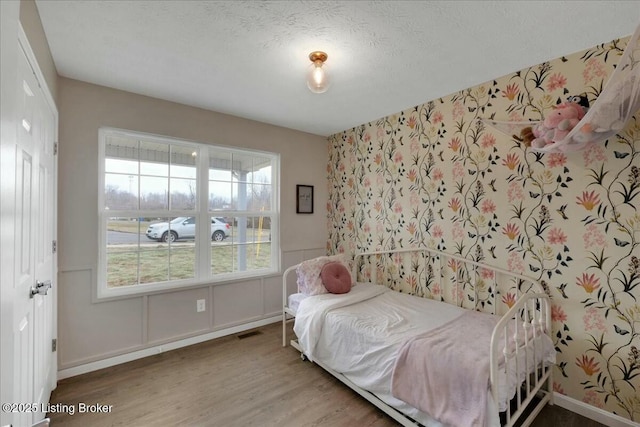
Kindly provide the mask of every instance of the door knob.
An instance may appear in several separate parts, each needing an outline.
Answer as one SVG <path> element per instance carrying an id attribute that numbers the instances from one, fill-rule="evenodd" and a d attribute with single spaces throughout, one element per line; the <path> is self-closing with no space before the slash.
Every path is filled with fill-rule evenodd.
<path id="1" fill-rule="evenodd" d="M 30 291 L 30 297 L 32 298 L 36 295 L 47 295 L 48 291 L 52 286 L 52 284 L 50 280 L 48 280 L 43 282 L 37 281 L 35 287 L 32 287 Z"/>

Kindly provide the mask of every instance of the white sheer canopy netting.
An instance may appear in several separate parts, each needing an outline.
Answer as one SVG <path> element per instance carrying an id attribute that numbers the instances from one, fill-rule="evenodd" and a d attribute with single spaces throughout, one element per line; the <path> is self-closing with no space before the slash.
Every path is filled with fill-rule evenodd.
<path id="1" fill-rule="evenodd" d="M 582 118 L 565 137 L 559 140 L 555 140 L 543 147 L 530 147 L 535 150 L 545 152 L 566 152 L 580 150 L 592 144 L 602 143 L 623 129 L 628 121 L 640 108 L 640 24 L 630 39 L 618 64 L 601 93 Z M 530 121 L 522 122 L 481 119 L 486 124 L 508 135 L 519 135 L 522 130 L 528 127 L 533 127 L 543 121 Z"/>

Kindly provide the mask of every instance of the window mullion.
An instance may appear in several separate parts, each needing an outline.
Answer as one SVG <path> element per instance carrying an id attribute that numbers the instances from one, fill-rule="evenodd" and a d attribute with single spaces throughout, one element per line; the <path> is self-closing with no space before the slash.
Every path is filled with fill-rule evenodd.
<path id="1" fill-rule="evenodd" d="M 199 148 L 199 152 L 196 163 L 197 167 L 197 180 L 196 184 L 197 192 L 197 214 L 198 222 L 197 233 L 199 237 L 196 241 L 196 266 L 198 279 L 205 279 L 211 277 L 211 235 L 210 216 L 208 210 L 209 199 L 208 184 L 209 152 L 209 147 L 204 145 Z"/>
<path id="2" fill-rule="evenodd" d="M 271 264 L 274 266 L 280 266 L 280 254 L 279 250 L 280 246 L 279 241 L 280 213 L 280 185 L 279 180 L 280 168 L 279 157 L 273 159 L 271 173 L 271 208 L 269 213 L 270 217 L 271 255 Z"/>

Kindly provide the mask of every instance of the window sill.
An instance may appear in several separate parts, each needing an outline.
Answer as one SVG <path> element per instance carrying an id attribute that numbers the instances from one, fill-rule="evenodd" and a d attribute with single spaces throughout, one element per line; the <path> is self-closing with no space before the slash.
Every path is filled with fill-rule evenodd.
<path id="1" fill-rule="evenodd" d="M 283 273 L 272 270 L 264 270 L 256 273 L 241 275 L 237 274 L 226 276 L 221 275 L 213 279 L 176 281 L 169 283 L 160 283 L 144 285 L 134 285 L 115 288 L 106 288 L 102 286 L 98 287 L 97 295 L 93 302 L 95 303 L 134 298 L 167 293 L 178 292 L 184 290 L 206 287 L 226 285 L 254 280 L 261 280 L 279 276 Z"/>

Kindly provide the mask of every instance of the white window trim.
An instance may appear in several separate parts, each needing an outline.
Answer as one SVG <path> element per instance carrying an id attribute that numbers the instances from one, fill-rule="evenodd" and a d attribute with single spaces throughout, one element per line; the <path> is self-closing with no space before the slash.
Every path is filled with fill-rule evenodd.
<path id="1" fill-rule="evenodd" d="M 98 228 L 97 299 L 105 299 L 126 296 L 137 296 L 188 287 L 245 280 L 251 278 L 274 275 L 279 273 L 280 259 L 279 230 L 280 215 L 279 208 L 280 201 L 279 190 L 280 157 L 277 153 L 195 142 L 182 139 L 121 129 L 109 127 L 100 127 L 99 132 Z M 187 145 L 207 153 L 197 157 L 197 211 L 183 211 L 145 210 L 144 215 L 163 217 L 176 215 L 195 216 L 200 224 L 207 224 L 210 216 L 223 216 L 228 217 L 253 216 L 252 212 L 232 210 L 209 211 L 208 206 L 209 162 L 208 150 L 217 148 L 234 153 L 243 154 L 251 153 L 272 158 L 271 190 L 272 188 L 271 210 L 263 212 L 264 216 L 271 216 L 271 267 L 241 272 L 210 275 L 210 251 L 202 248 L 203 242 L 210 242 L 210 229 L 206 227 L 197 227 L 196 252 L 196 278 L 146 284 L 140 284 L 111 288 L 107 287 L 107 226 L 106 221 L 115 213 L 105 210 L 105 137 L 116 134 L 130 138 L 139 138 L 172 144 Z M 137 210 L 117 210 L 115 214 L 125 217 L 138 217 L 142 213 Z"/>

